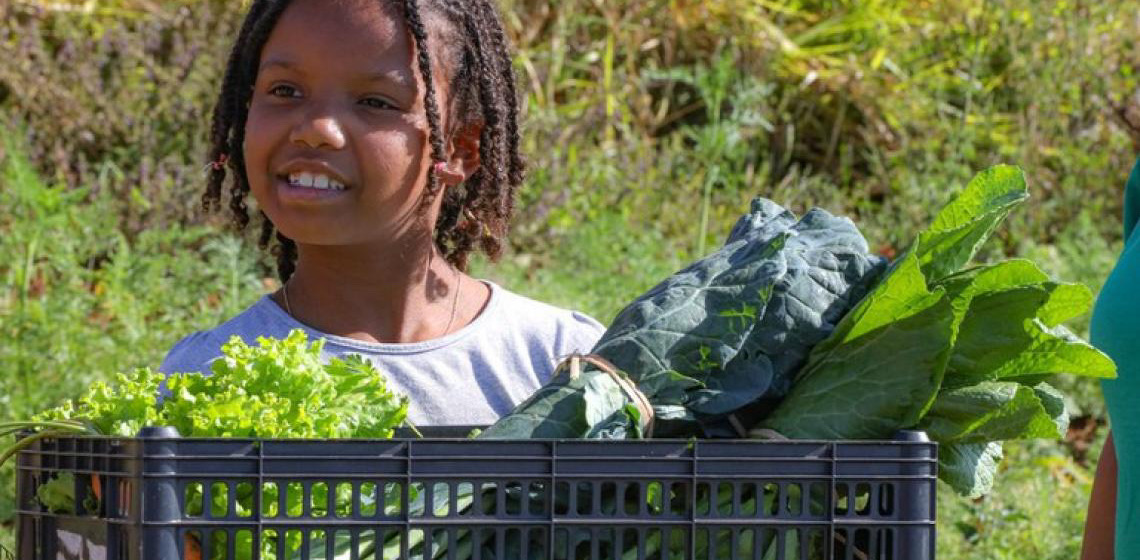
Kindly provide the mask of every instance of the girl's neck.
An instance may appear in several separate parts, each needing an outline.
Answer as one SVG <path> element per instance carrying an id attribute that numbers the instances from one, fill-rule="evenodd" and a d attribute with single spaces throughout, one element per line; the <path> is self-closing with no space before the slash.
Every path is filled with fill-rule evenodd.
<path id="1" fill-rule="evenodd" d="M 389 253 L 339 246 L 298 246 L 298 260 L 295 272 L 276 297 L 279 304 L 288 304 L 288 310 L 297 320 L 325 333 L 371 342 L 390 343 L 410 343 L 438 338 L 459 329 L 470 321 L 471 301 L 463 301 L 465 292 L 468 300 L 479 298 L 479 292 L 470 287 L 474 282 L 445 261 L 430 242 L 427 247 L 409 247 Z"/>

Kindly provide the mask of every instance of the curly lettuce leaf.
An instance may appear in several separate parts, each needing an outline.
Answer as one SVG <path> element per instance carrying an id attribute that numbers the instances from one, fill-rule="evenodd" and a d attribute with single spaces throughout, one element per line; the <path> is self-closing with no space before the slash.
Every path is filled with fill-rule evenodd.
<path id="1" fill-rule="evenodd" d="M 408 399 L 388 391 L 385 378 L 360 356 L 330 359 L 326 364 L 321 359 L 322 339 L 309 344 L 303 331 L 295 330 L 283 340 L 259 338 L 257 346 L 248 345 L 236 336 L 223 347 L 223 356 L 212 364 L 212 375 L 175 374 L 166 381 L 171 394 L 162 403 L 161 419 L 186 436 L 207 437 L 309 438 L 391 437 L 395 428 L 405 422 Z"/>
<path id="2" fill-rule="evenodd" d="M 155 399 L 164 374 L 142 367 L 129 374 L 120 373 L 115 376 L 112 383 L 99 381 L 92 384 L 86 393 L 74 401 L 69 401 L 56 408 L 45 411 L 35 417 L 36 421 L 68 420 L 82 421 L 102 434 L 129 437 L 136 435 L 140 429 L 146 426 L 160 425 L 161 418 Z"/>

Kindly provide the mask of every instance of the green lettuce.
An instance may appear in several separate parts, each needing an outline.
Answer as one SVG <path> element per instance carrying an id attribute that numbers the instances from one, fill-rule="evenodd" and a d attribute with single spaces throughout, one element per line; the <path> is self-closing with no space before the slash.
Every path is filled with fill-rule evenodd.
<path id="1" fill-rule="evenodd" d="M 114 383 L 95 382 L 82 397 L 37 415 L 31 422 L 0 425 L 0 433 L 39 426 L 58 431 L 73 427 L 72 431 L 130 437 L 146 426 L 173 426 L 185 437 L 306 438 L 391 438 L 395 428 L 405 424 L 408 399 L 389 390 L 383 375 L 357 354 L 322 361 L 323 339 L 309 343 L 303 330 L 296 329 L 283 339 L 259 338 L 256 346 L 249 345 L 236 336 L 221 347 L 222 355 L 212 363 L 211 374 L 175 373 L 170 376 L 145 368 L 116 376 Z M 165 381 L 169 395 L 159 400 L 160 388 Z"/>
<path id="2" fill-rule="evenodd" d="M 295 330 L 282 340 L 260 338 L 256 347 L 248 345 L 236 337 L 222 347 L 222 356 L 212 364 L 212 375 L 176 374 L 167 379 L 169 394 L 159 407 L 159 425 L 175 426 L 183 436 L 198 437 L 295 438 L 391 438 L 395 428 L 405 423 L 408 400 L 389 391 L 384 376 L 357 354 L 322 362 L 321 351 L 324 341 L 317 340 L 309 344 L 303 331 Z"/>
<path id="3" fill-rule="evenodd" d="M 0 425 L 0 436 L 28 430 L 37 430 L 0 454 L 0 463 L 39 439 L 72 434 L 133 437 L 145 426 L 173 426 L 185 437 L 301 438 L 390 438 L 397 426 L 406 425 L 408 399 L 389 390 L 383 375 L 364 359 L 354 355 L 322 361 L 323 339 L 309 343 L 304 332 L 296 329 L 284 339 L 260 338 L 254 347 L 235 337 L 222 347 L 222 356 L 213 362 L 210 376 L 199 373 L 177 373 L 168 377 L 146 368 L 118 375 L 113 383 L 94 383 L 82 397 L 40 414 L 31 421 Z M 89 479 L 78 481 L 73 473 L 62 471 L 37 488 L 37 500 L 50 511 L 67 514 L 98 511 L 97 503 L 76 504 L 77 488 L 84 483 L 88 502 L 95 496 Z M 225 494 L 214 494 L 211 503 L 203 503 L 202 487 L 187 487 L 186 514 L 199 516 L 206 507 L 225 512 L 228 506 Z M 252 512 L 254 487 L 241 485 L 234 502 L 239 511 Z M 276 505 L 278 488 L 270 484 L 261 489 L 263 503 Z M 286 500 L 287 511 L 300 513 L 302 496 L 298 493 Z M 336 504 L 352 504 L 350 489 L 338 486 Z M 157 397 L 165 379 L 170 394 L 160 402 Z M 300 535 L 294 535 L 286 546 L 300 548 Z M 263 555 L 272 553 L 272 543 L 263 539 Z M 350 515 L 346 509 L 337 515 Z"/>

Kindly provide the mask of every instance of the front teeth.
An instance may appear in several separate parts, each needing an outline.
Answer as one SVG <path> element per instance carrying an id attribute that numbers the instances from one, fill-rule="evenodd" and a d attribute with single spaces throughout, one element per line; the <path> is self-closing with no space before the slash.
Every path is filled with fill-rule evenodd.
<path id="1" fill-rule="evenodd" d="M 337 180 L 322 174 L 314 174 L 306 172 L 300 173 L 291 173 L 288 177 L 289 183 L 294 186 L 306 187 L 327 190 L 341 191 L 345 190 L 345 186 Z"/>

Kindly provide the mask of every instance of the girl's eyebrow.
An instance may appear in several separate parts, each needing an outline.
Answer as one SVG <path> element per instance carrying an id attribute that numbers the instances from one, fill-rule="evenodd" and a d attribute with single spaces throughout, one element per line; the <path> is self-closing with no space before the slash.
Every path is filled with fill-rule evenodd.
<path id="1" fill-rule="evenodd" d="M 414 82 L 408 74 L 399 70 L 389 70 L 387 71 L 379 71 L 368 73 L 363 75 L 364 80 L 370 82 L 388 82 L 400 86 L 409 87 L 413 87 Z"/>
<path id="2" fill-rule="evenodd" d="M 362 80 L 370 82 L 387 82 L 406 87 L 413 87 L 414 82 L 408 72 L 397 69 L 381 70 L 362 74 Z M 292 60 L 277 58 L 271 58 L 262 63 L 258 70 L 259 73 L 270 68 L 278 68 L 286 70 L 302 71 Z"/>
<path id="3" fill-rule="evenodd" d="M 263 71 L 269 68 L 296 69 L 296 65 L 291 61 L 284 59 L 273 58 L 265 61 L 259 66 L 258 71 L 259 72 Z"/>

